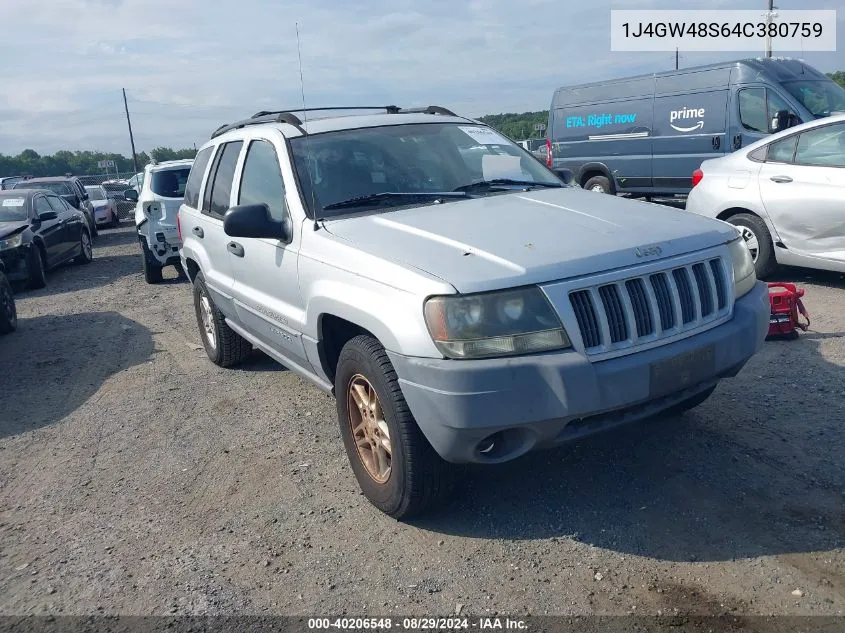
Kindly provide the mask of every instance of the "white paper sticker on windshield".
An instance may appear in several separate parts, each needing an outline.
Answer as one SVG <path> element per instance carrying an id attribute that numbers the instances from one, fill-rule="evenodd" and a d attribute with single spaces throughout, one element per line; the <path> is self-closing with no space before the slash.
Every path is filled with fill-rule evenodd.
<path id="1" fill-rule="evenodd" d="M 482 171 L 484 180 L 507 179 L 521 180 L 525 178 L 521 166 L 521 157 L 517 156 L 501 155 L 484 155 L 482 158 Z"/>
<path id="2" fill-rule="evenodd" d="M 486 145 L 508 144 L 508 141 L 501 135 L 490 128 L 474 126 L 460 126 L 460 129 L 468 135 L 479 144 Z"/>
<path id="3" fill-rule="evenodd" d="M 7 198 L 2 201 L 2 207 L 23 207 L 25 203 L 25 199 L 21 198 Z"/>

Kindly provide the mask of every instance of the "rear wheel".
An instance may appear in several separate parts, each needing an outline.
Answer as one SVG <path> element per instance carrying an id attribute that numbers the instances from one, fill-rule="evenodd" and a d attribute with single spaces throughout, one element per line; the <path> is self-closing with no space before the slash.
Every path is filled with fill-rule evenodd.
<path id="1" fill-rule="evenodd" d="M 79 264 L 87 264 L 91 262 L 93 258 L 93 250 L 90 236 L 84 228 L 81 232 L 79 245 L 80 251 L 80 255 L 75 258 L 75 262 Z"/>
<path id="2" fill-rule="evenodd" d="M 140 240 L 142 251 L 142 257 L 143 269 L 145 281 L 149 284 L 153 284 L 160 283 L 163 278 L 162 271 L 163 267 L 156 261 L 143 236 Z"/>
<path id="3" fill-rule="evenodd" d="M 251 344 L 231 329 L 225 321 L 225 317 L 215 305 L 208 291 L 202 273 L 198 273 L 193 283 L 193 293 L 197 322 L 205 350 L 210 360 L 220 367 L 230 367 L 241 363 L 251 355 L 252 349 Z"/>
<path id="4" fill-rule="evenodd" d="M 753 214 L 741 213 L 728 218 L 728 222 L 739 228 L 752 257 L 758 279 L 764 279 L 773 274 L 777 266 L 771 235 L 764 221 L 759 217 Z"/>
<path id="5" fill-rule="evenodd" d="M 615 193 L 613 186 L 609 178 L 602 175 L 590 177 L 584 185 L 584 189 L 598 193 L 613 194 Z"/>
<path id="6" fill-rule="evenodd" d="M 8 280 L 4 274 L 0 271 L 0 334 L 6 334 L 12 332 L 17 328 L 17 317 L 16 306 L 11 286 Z"/>
<path id="7" fill-rule="evenodd" d="M 27 264 L 28 272 L 28 284 L 30 288 L 35 289 L 46 287 L 46 273 L 43 255 L 41 250 L 34 242 L 30 247 Z"/>
<path id="8" fill-rule="evenodd" d="M 366 335 L 359 335 L 350 340 L 342 349 L 336 370 L 335 389 L 339 425 L 350 464 L 362 491 L 369 501 L 383 512 L 397 519 L 405 519 L 428 510 L 444 499 L 450 489 L 451 466 L 439 457 L 420 430 L 403 397 L 395 371 L 384 349 L 376 339 Z"/>

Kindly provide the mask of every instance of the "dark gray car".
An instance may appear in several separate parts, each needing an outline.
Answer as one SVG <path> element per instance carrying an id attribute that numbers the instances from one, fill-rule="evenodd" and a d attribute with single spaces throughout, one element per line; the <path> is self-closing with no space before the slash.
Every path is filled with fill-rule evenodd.
<path id="1" fill-rule="evenodd" d="M 99 236 L 94 216 L 93 206 L 86 191 L 79 178 L 72 176 L 63 177 L 43 177 L 26 179 L 15 184 L 13 189 L 46 189 L 61 197 L 73 207 L 79 210 L 85 215 L 88 222 L 91 238 Z"/>

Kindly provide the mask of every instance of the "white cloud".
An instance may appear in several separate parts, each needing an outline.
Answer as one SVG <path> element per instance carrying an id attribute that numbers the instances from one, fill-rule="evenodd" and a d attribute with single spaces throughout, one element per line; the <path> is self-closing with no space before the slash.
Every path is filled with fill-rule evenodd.
<path id="1" fill-rule="evenodd" d="M 609 52 L 609 9 L 614 8 L 696 8 L 692 0 L 595 0 L 589 4 L 565 0 L 471 0 L 461 3 L 438 0 L 372 0 L 358 6 L 347 0 L 178 0 L 52 0 L 47 4 L 24 0 L 3 0 L 4 26 L 4 36 L 1 42 L 0 153 L 16 153 L 29 146 L 43 153 L 65 148 L 128 151 L 121 88 L 126 88 L 139 150 L 162 145 L 180 147 L 202 142 L 220 124 L 270 106 L 297 107 L 302 103 L 294 22 L 299 22 L 305 92 L 308 105 L 394 103 L 400 105 L 443 104 L 469 115 L 546 108 L 556 86 L 672 68 L 673 54 L 630 54 Z M 806 55 L 807 60 L 823 70 L 838 69 L 841 54 Z M 688 54 L 681 57 L 684 66 L 743 56 L 727 53 L 723 55 Z M 830 8 L 827 0 L 800 0 L 801 8 Z M 736 6 L 735 0 L 713 0 L 708 6 Z"/>

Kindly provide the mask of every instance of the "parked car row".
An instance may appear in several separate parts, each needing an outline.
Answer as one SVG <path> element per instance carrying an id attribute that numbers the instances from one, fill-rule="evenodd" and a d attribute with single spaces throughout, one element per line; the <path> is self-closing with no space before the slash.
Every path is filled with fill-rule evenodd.
<path id="1" fill-rule="evenodd" d="M 548 122 L 547 165 L 568 168 L 582 187 L 595 192 L 633 196 L 689 195 L 686 207 L 692 212 L 724 220 L 739 227 L 752 253 L 759 278 L 770 276 L 778 263 L 845 272 L 845 226 L 841 209 L 845 191 L 845 117 L 845 89 L 802 61 L 789 59 L 750 59 L 558 89 L 553 96 Z"/>
<path id="2" fill-rule="evenodd" d="M 87 217 L 82 211 L 71 206 L 64 197 L 49 189 L 14 189 L 10 191 L 0 191 L 0 260 L 3 264 L 5 276 L 9 281 L 26 283 L 31 288 L 45 287 L 47 271 L 71 260 L 81 264 L 89 263 L 93 257 L 91 228 Z"/>
<path id="3" fill-rule="evenodd" d="M 178 214 L 160 201 L 141 204 L 139 219 L 143 249 L 152 226 L 154 242 L 179 245 L 180 263 L 191 281 L 198 329 L 209 360 L 223 368 L 239 365 L 257 348 L 336 398 L 340 432 L 353 473 L 367 499 L 386 514 L 404 519 L 432 508 L 447 494 L 455 463 L 493 464 L 660 413 L 684 411 L 706 401 L 721 379 L 735 376 L 762 344 L 768 331 L 769 305 L 766 285 L 757 281 L 752 257 L 738 229 L 728 223 L 645 202 L 595 194 L 571 185 L 524 149 L 491 128 L 437 106 L 409 111 L 392 106 L 366 114 L 330 115 L 305 121 L 291 111 L 263 112 L 218 129 L 199 150 L 184 184 Z M 164 228 L 175 225 L 175 242 Z"/>

